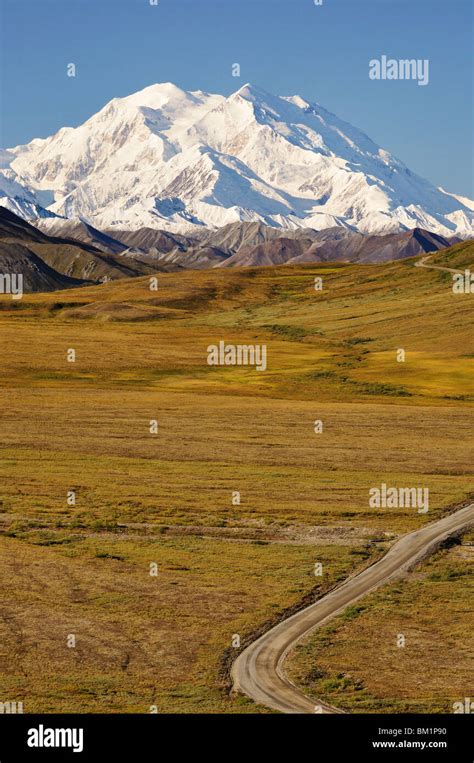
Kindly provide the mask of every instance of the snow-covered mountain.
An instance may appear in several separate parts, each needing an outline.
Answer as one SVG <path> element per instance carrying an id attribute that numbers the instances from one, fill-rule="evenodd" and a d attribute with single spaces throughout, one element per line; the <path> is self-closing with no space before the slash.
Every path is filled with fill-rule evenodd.
<path id="1" fill-rule="evenodd" d="M 474 235 L 474 202 L 448 193 L 411 172 L 403 163 L 379 147 L 363 133 L 316 104 L 297 96 L 275 96 L 247 84 L 229 97 L 197 91 L 187 92 L 170 83 L 153 85 L 127 97 L 114 99 L 78 128 L 64 127 L 53 136 L 0 152 L 0 203 L 29 219 L 46 215 L 84 219 L 97 228 L 135 229 L 148 227 L 186 233 L 195 232 L 204 226 L 214 228 L 238 221 L 255 221 L 282 228 L 310 227 L 319 230 L 338 225 L 364 233 L 383 233 L 421 227 L 443 235 Z"/>
<path id="2" fill-rule="evenodd" d="M 40 204 L 38 198 L 41 194 L 35 192 L 26 179 L 18 175 L 10 165 L 12 161 L 12 154 L 8 151 L 0 150 L 0 205 L 8 209 L 26 220 L 50 217 L 57 217 L 54 213 L 47 210 Z M 48 203 L 53 199 L 50 196 Z"/>

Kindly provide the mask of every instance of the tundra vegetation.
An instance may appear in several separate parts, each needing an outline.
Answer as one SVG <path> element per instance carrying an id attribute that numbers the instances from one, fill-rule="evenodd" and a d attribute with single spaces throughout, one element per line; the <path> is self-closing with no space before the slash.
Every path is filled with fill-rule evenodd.
<path id="1" fill-rule="evenodd" d="M 224 660 L 236 633 L 244 640 L 309 596 L 315 597 L 380 555 L 398 535 L 418 528 L 473 495 L 468 478 L 472 461 L 467 445 L 472 418 L 472 295 L 453 293 L 451 273 L 414 267 L 414 260 L 379 265 L 332 264 L 160 274 L 158 291 L 150 290 L 148 276 L 66 291 L 0 298 L 2 418 L 0 575 L 5 582 L 0 621 L 0 701 L 24 701 L 24 712 L 164 712 L 267 712 L 244 698 L 228 697 Z M 468 631 L 463 557 L 454 556 L 462 545 L 429 562 L 413 577 L 364 601 L 360 612 L 343 614 L 330 637 L 321 631 L 295 655 L 294 672 L 303 686 L 348 709 L 441 709 L 464 693 Z M 368 489 L 381 484 L 429 488 L 429 513 L 410 508 L 370 508 Z M 218 343 L 267 346 L 267 367 L 207 365 L 207 347 Z M 472 267 L 473 244 L 464 244 L 434 255 L 431 262 L 450 267 Z M 395 675 L 400 663 L 412 682 L 402 698 L 402 679 Z M 399 632 L 408 635 L 405 651 L 393 645 Z M 325 637 L 332 650 L 321 658 L 318 639 Z M 377 659 L 377 672 L 368 677 L 369 660 Z M 397 362 L 398 349 L 405 349 L 405 362 Z M 322 576 L 314 576 L 316 563 L 322 563 Z M 314 290 L 315 278 L 322 278 L 322 290 Z"/>

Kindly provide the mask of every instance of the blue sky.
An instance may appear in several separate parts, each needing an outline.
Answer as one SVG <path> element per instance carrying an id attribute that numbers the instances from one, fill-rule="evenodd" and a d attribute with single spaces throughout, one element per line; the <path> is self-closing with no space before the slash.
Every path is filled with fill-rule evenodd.
<path id="1" fill-rule="evenodd" d="M 365 131 L 371 138 L 404 161 L 412 170 L 453 192 L 473 196 L 473 118 L 472 105 L 473 81 L 472 3 L 468 0 L 327 0 L 315 7 L 314 0 L 159 0 L 156 7 L 147 0 L 0 0 L 2 14 L 1 119 L 0 145 L 7 147 L 52 134 L 62 126 L 80 124 L 113 97 L 126 95 L 155 82 L 171 81 L 185 89 L 198 89 L 229 94 L 249 81 L 279 95 L 301 93 Z M 430 59 L 429 84 L 424 88 L 413 81 L 373 81 L 368 77 L 369 60 L 384 55 L 398 59 Z M 66 64 L 76 63 L 77 77 L 66 77 Z M 241 79 L 232 77 L 232 63 L 241 64 Z"/>

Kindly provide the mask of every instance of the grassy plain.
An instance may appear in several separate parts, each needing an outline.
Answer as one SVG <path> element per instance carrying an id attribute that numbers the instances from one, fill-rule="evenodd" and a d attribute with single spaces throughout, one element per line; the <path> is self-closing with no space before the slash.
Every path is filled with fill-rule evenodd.
<path id="1" fill-rule="evenodd" d="M 315 586 L 314 562 L 324 562 L 324 589 L 383 551 L 392 538 L 417 527 L 472 495 L 469 431 L 472 424 L 472 295 L 453 295 L 450 273 L 414 268 L 412 260 L 380 266 L 327 265 L 159 274 L 159 291 L 150 291 L 148 277 L 47 294 L 26 295 L 20 302 L 0 297 L 1 372 L 0 571 L 9 584 L 1 606 L 0 699 L 24 700 L 27 711 L 144 711 L 154 703 L 161 711 L 261 711 L 243 699 L 228 699 L 220 665 L 233 633 L 245 637 L 292 606 Z M 368 489 L 383 482 L 397 486 L 421 486 L 430 488 L 430 512 L 425 517 L 412 509 L 368 509 Z M 268 369 L 207 366 L 207 347 L 223 339 L 227 343 L 268 345 Z M 456 250 L 436 262 L 459 267 L 473 253 Z M 77 633 L 76 649 L 65 647 L 68 633 Z M 159 574 L 151 578 L 147 567 L 156 560 Z M 66 503 L 68 490 L 76 491 L 76 505 Z M 323 277 L 323 291 L 314 291 L 314 278 Z M 76 363 L 67 363 L 67 350 L 76 350 Z M 316 419 L 323 420 L 323 434 L 313 432 Z M 405 348 L 406 361 L 398 364 L 395 353 Z M 232 504 L 232 491 L 241 492 L 240 506 Z M 158 434 L 150 434 L 149 421 L 158 420 Z M 449 619 L 449 602 L 441 614 Z"/>

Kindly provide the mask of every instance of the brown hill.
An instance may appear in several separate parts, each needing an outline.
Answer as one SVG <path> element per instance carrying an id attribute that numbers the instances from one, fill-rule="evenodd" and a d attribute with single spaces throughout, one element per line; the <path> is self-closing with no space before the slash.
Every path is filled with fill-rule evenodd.
<path id="1" fill-rule="evenodd" d="M 43 292 L 71 288 L 83 285 L 87 282 L 63 275 L 52 268 L 25 245 L 19 242 L 8 242 L 0 241 L 0 274 L 21 274 L 23 278 L 22 288 L 24 292 Z"/>
<path id="2" fill-rule="evenodd" d="M 274 228 L 259 222 L 235 222 L 214 230 L 207 230 L 195 237 L 201 246 L 213 246 L 231 254 L 246 248 L 255 247 L 272 240 L 280 238 L 293 239 L 312 239 L 317 235 L 317 231 L 309 228 L 290 230 L 285 230 L 278 228 Z"/>
<path id="3" fill-rule="evenodd" d="M 48 277 L 49 288 L 65 288 L 64 282 L 70 286 L 85 283 L 98 283 L 123 278 L 150 274 L 160 271 L 168 271 L 170 267 L 162 266 L 155 261 L 115 254 L 109 254 L 102 251 L 92 244 L 65 237 L 52 237 L 34 227 L 5 208 L 0 207 L 0 242 L 2 246 L 2 254 L 3 272 L 20 273 L 20 264 L 26 265 L 26 259 L 34 263 L 34 267 L 28 267 L 28 279 L 24 278 L 24 291 L 36 291 L 41 289 L 44 280 L 40 275 L 41 270 L 37 259 L 31 260 L 31 253 L 42 260 L 45 265 L 49 266 Z M 17 244 L 22 244 L 24 248 L 19 250 Z M 65 282 L 62 277 L 73 280 Z M 20 258 L 15 265 L 15 256 Z M 39 281 L 35 284 L 35 273 Z"/>
<path id="4" fill-rule="evenodd" d="M 174 250 L 185 251 L 194 243 L 187 237 L 159 230 L 145 227 L 134 231 L 119 230 L 107 231 L 107 235 L 112 235 L 127 247 L 147 252 L 166 253 L 170 252 Z"/>
<path id="5" fill-rule="evenodd" d="M 246 246 L 238 250 L 238 252 L 221 263 L 216 267 L 247 267 L 280 265 L 299 260 L 309 250 L 313 243 L 310 238 L 292 239 L 283 237 L 267 241 L 256 246 Z"/>
<path id="6" fill-rule="evenodd" d="M 130 247 L 113 237 L 95 228 L 84 220 L 77 219 L 73 220 L 61 218 L 46 218 L 38 219 L 34 224 L 44 233 L 50 237 L 72 239 L 83 243 L 92 245 L 94 248 L 106 253 L 115 254 L 123 254 Z"/>
<path id="7" fill-rule="evenodd" d="M 443 249 L 457 242 L 457 238 L 446 238 L 422 229 L 416 229 L 406 232 L 382 235 L 366 235 L 339 227 L 316 232 L 310 230 L 310 236 L 305 239 L 301 231 L 298 237 L 291 239 L 284 237 L 268 240 L 254 247 L 248 246 L 241 248 L 224 262 L 215 267 L 250 267 L 254 266 L 336 261 L 367 263 L 381 263 L 414 256 Z"/>

